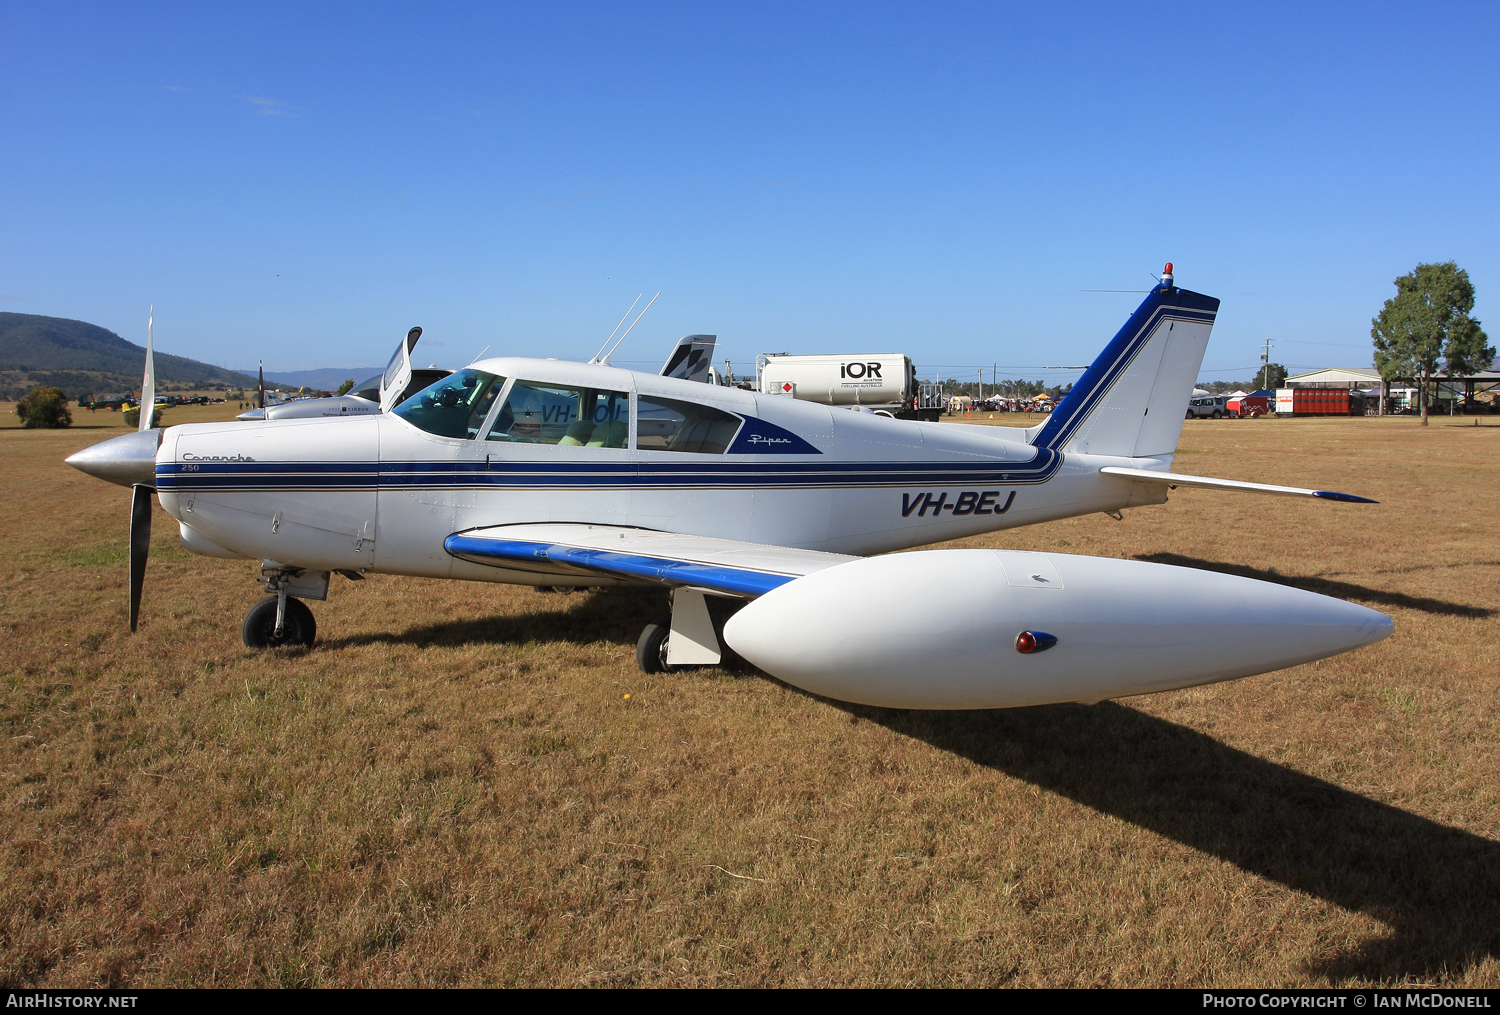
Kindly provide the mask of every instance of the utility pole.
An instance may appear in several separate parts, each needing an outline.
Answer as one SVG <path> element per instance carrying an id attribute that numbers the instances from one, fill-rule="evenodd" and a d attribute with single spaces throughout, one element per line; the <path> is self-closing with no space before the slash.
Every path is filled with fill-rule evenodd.
<path id="1" fill-rule="evenodd" d="M 1269 388 L 1269 379 L 1270 350 L 1272 343 L 1272 339 L 1267 337 L 1264 341 L 1263 353 L 1261 358 L 1262 366 L 1259 388 L 1264 389 Z"/>

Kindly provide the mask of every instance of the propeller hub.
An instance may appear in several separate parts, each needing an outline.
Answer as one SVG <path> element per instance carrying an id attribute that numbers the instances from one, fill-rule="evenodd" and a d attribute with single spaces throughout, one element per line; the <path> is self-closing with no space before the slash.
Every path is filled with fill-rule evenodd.
<path id="1" fill-rule="evenodd" d="M 127 434 L 98 443 L 82 450 L 66 459 L 67 464 L 93 477 L 127 487 L 137 484 L 154 485 L 156 456 L 163 434 L 161 427 Z"/>

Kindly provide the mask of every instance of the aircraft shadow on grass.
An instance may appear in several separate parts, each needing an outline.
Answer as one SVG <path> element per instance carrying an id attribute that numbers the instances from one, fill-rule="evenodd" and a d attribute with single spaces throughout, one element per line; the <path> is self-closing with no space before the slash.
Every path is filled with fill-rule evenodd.
<path id="1" fill-rule="evenodd" d="M 1314 576 L 1285 575 L 1273 570 L 1265 570 L 1232 563 L 1205 560 L 1168 552 L 1136 556 L 1138 560 L 1226 573 L 1298 588 L 1328 596 L 1435 614 L 1453 615 L 1474 619 L 1487 619 L 1500 611 L 1433 598 L 1415 596 Z"/>
<path id="2" fill-rule="evenodd" d="M 415 626 L 402 631 L 382 631 L 325 640 L 320 645 L 328 650 L 370 644 L 407 644 L 419 647 L 482 644 L 523 644 L 533 642 L 554 642 L 576 645 L 607 643 L 634 646 L 644 625 L 664 619 L 671 611 L 665 590 L 622 588 L 618 589 L 581 590 L 573 594 L 550 594 L 546 604 L 556 608 L 532 613 L 506 614 Z"/>
<path id="3" fill-rule="evenodd" d="M 1420 817 L 1225 745 L 1207 735 L 1115 703 L 954 712 L 883 709 L 828 701 L 835 707 L 1025 781 L 1234 864 L 1245 871 L 1386 923 L 1393 933 L 1319 963 L 1308 971 L 1334 978 L 1401 979 L 1457 971 L 1487 956 L 1500 956 L 1500 843 Z M 553 597 L 552 611 L 442 623 L 329 641 L 327 647 L 380 643 L 427 645 L 533 642 L 633 644 L 641 625 L 664 616 L 668 602 L 661 591 L 620 589 Z M 729 652 L 724 666 L 747 675 L 759 673 Z M 1347 585 L 1352 596 L 1405 598 Z M 1189 567 L 1210 564 L 1174 555 L 1155 555 Z M 1438 613 L 1471 609 L 1431 600 Z M 1250 571 L 1250 576 L 1285 581 L 1282 575 Z"/>
<path id="4" fill-rule="evenodd" d="M 1334 977 L 1366 977 L 1379 980 L 1457 972 L 1487 956 L 1500 956 L 1500 843 L 1434 822 L 1226 746 L 1208 735 L 1108 702 L 1096 706 L 1064 705 L 993 711 L 933 712 L 890 710 L 835 703 L 840 708 L 1232 863 L 1247 872 L 1384 922 L 1394 933 L 1318 963 L 1308 971 Z"/>

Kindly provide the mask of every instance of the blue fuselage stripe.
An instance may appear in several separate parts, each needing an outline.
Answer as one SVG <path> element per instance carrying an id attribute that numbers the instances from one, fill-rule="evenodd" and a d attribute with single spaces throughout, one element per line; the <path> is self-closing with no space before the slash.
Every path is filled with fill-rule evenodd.
<path id="1" fill-rule="evenodd" d="M 1047 482 L 1062 465 L 1063 455 L 1043 447 L 1031 461 L 828 463 L 631 463 L 585 464 L 412 462 L 392 463 L 165 463 L 157 466 L 157 488 L 164 492 L 240 492 L 290 490 L 510 489 L 851 488 L 961 484 L 1026 485 Z"/>

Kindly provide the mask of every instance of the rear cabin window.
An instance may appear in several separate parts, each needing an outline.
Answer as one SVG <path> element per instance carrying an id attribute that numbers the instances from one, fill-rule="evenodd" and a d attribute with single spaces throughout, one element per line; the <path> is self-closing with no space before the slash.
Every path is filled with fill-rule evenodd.
<path id="1" fill-rule="evenodd" d="M 503 377 L 472 369 L 465 369 L 444 378 L 415 393 L 391 411 L 413 425 L 435 435 L 462 439 L 475 438 L 505 382 Z"/>
<path id="2" fill-rule="evenodd" d="M 629 412 L 629 393 L 516 380 L 487 437 L 488 441 L 624 449 L 628 446 Z"/>
<path id="3" fill-rule="evenodd" d="M 637 448 L 641 450 L 723 454 L 731 444 L 742 422 L 740 418 L 715 408 L 694 403 L 652 396 L 639 396 L 637 410 Z"/>

